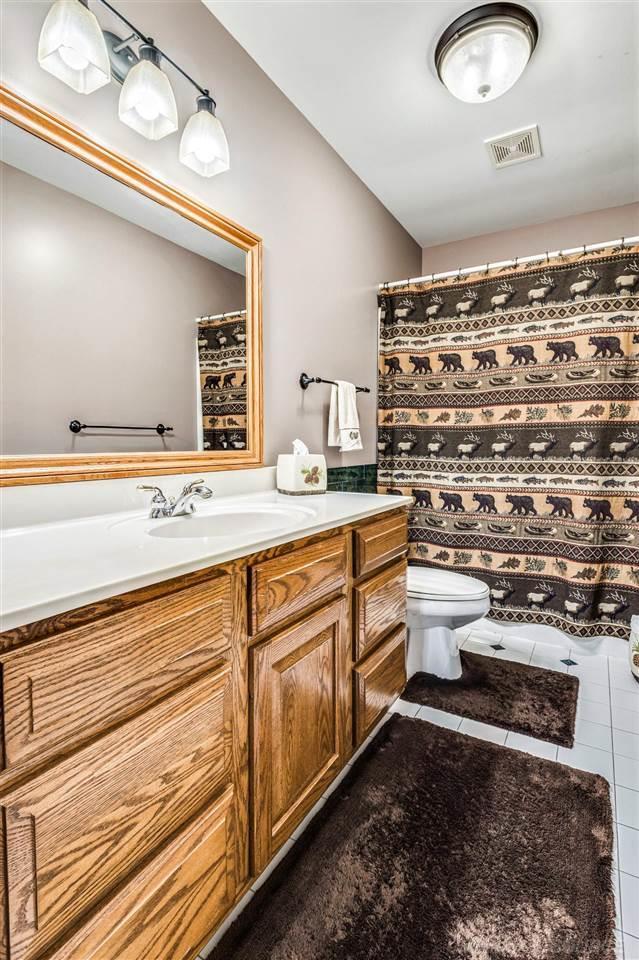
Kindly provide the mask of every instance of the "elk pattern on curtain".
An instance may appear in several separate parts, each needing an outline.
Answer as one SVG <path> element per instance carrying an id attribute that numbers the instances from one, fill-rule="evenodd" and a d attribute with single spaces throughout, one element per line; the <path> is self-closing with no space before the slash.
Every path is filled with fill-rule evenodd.
<path id="1" fill-rule="evenodd" d="M 639 613 L 639 247 L 622 247 L 538 263 L 382 290 L 379 297 L 380 341 L 378 459 L 378 491 L 413 495 L 416 501 L 410 517 L 410 562 L 454 569 L 489 583 L 493 618 L 520 623 L 543 623 L 583 637 L 605 634 L 628 637 L 631 612 Z"/>
<path id="2" fill-rule="evenodd" d="M 246 383 L 246 311 L 240 311 L 230 316 L 198 318 L 198 355 L 203 427 L 203 446 L 205 450 L 239 450 L 246 449 L 247 418 Z"/>

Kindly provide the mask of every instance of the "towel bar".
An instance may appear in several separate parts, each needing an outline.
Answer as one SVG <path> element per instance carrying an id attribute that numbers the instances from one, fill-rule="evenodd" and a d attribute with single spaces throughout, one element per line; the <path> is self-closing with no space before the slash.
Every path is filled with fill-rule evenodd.
<path id="1" fill-rule="evenodd" d="M 319 377 L 309 377 L 306 373 L 302 373 L 299 378 L 300 387 L 305 391 L 311 383 L 323 383 L 336 385 L 336 381 L 329 380 Z M 370 388 L 367 387 L 357 386 L 355 391 L 365 393 L 371 393 Z"/>

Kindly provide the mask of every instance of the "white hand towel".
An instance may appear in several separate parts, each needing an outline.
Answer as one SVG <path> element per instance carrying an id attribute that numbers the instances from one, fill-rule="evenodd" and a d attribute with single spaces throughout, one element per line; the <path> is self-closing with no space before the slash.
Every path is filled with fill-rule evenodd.
<path id="1" fill-rule="evenodd" d="M 344 381 L 338 381 L 331 388 L 328 431 L 328 446 L 338 446 L 342 453 L 363 449 L 360 433 L 356 399 L 356 388 L 352 383 Z"/>

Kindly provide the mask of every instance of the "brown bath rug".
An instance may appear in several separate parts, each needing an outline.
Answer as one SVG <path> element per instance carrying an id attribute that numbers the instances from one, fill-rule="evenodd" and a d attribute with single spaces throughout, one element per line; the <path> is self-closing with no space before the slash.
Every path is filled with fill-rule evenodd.
<path id="1" fill-rule="evenodd" d="M 418 720 L 395 716 L 386 724 L 270 878 L 261 887 L 211 955 L 211 960 L 614 960 L 614 907 L 612 881 L 612 813 L 606 780 Z"/>
<path id="2" fill-rule="evenodd" d="M 411 677 L 402 695 L 405 700 L 499 727 L 571 748 L 573 746 L 578 687 L 578 678 L 546 669 L 462 651 L 462 677 L 457 680 L 444 680 L 431 674 L 419 673 Z"/>

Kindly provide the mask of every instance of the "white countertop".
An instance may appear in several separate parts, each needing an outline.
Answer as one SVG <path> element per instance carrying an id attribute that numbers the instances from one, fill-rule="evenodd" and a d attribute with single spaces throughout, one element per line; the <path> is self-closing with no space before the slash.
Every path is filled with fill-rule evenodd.
<path id="1" fill-rule="evenodd" d="M 148 535 L 155 525 L 175 523 L 179 520 L 149 520 L 147 511 L 135 510 L 13 528 L 1 533 L 0 630 L 7 630 L 148 585 L 254 553 L 261 550 L 412 503 L 409 497 L 333 492 L 311 497 L 288 497 L 270 491 L 216 499 L 198 505 L 196 516 L 203 516 L 221 507 L 229 508 L 262 504 L 283 505 L 300 511 L 301 515 L 285 529 L 267 533 L 177 539 Z"/>

